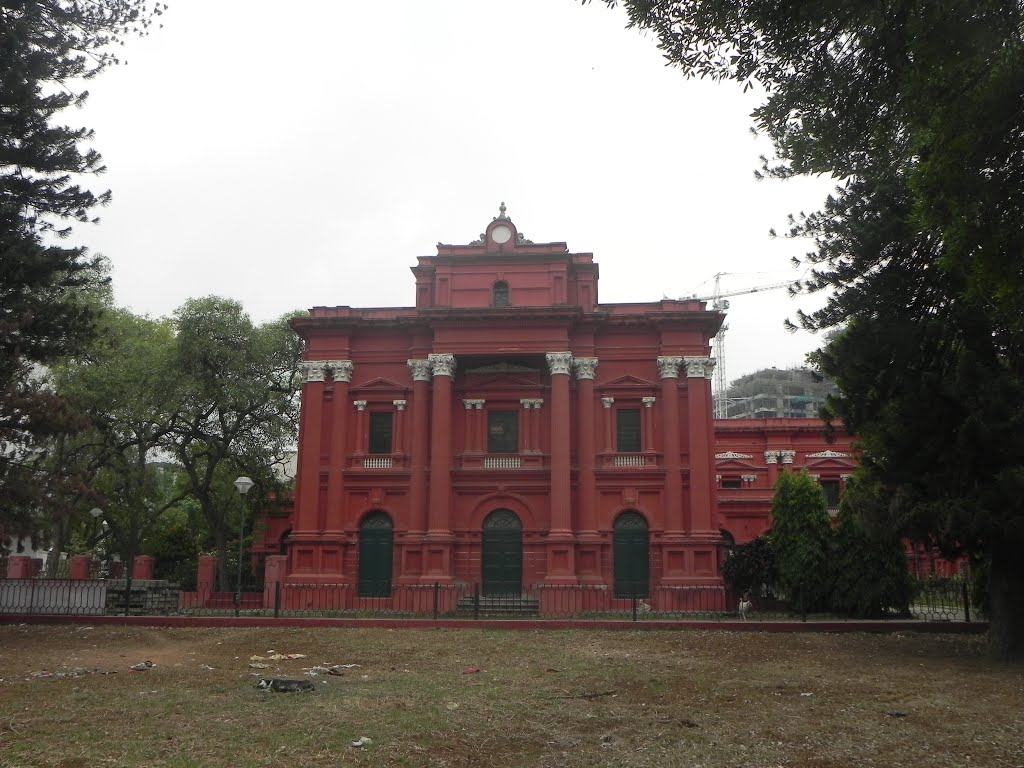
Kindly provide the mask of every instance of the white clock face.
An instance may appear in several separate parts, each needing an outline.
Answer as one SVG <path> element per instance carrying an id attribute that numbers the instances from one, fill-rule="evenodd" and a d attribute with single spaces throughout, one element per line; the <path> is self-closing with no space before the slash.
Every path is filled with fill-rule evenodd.
<path id="1" fill-rule="evenodd" d="M 503 244 L 509 241 L 512 235 L 511 229 L 507 226 L 503 225 L 498 225 L 491 232 L 491 239 L 498 244 Z"/>

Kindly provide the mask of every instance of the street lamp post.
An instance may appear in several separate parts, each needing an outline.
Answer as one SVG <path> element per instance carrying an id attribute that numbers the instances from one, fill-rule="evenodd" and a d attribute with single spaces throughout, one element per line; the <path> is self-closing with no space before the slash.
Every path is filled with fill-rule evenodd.
<path id="1" fill-rule="evenodd" d="M 241 582 L 242 578 L 242 568 L 243 548 L 244 528 L 246 513 L 246 496 L 249 491 L 254 485 L 254 481 L 245 475 L 237 478 L 234 484 L 240 495 L 241 501 L 241 515 L 239 533 L 239 544 L 236 587 L 235 598 L 235 612 L 237 617 L 240 611 L 242 586 Z"/>

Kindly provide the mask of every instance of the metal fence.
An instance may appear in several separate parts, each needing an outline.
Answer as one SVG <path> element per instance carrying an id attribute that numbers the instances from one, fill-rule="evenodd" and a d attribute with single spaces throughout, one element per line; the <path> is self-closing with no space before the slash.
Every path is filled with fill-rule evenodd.
<path id="1" fill-rule="evenodd" d="M 111 579 L 76 580 L 36 578 L 0 580 L 0 614 L 33 615 L 137 615 L 353 618 L 392 618 L 484 620 L 491 619 L 511 620 L 648 621 L 848 621 L 854 618 L 835 613 L 815 612 L 804 614 L 778 597 L 753 597 L 744 616 L 739 613 L 739 598 L 723 586 L 652 586 L 627 597 L 608 585 L 538 585 L 514 594 L 486 594 L 478 583 L 397 584 L 371 590 L 357 584 L 283 583 L 243 585 L 243 590 L 221 591 L 215 584 L 200 584 L 196 590 L 186 591 L 167 581 Z M 974 618 L 966 580 L 921 581 L 907 612 L 884 611 L 873 619 L 968 622 Z"/>

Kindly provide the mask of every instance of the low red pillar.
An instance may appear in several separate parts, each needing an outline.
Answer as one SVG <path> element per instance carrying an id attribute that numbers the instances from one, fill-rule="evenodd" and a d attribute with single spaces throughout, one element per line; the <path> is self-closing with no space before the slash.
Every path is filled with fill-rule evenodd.
<path id="1" fill-rule="evenodd" d="M 74 555 L 69 558 L 69 580 L 90 580 L 93 557 L 89 555 Z"/>
<path id="2" fill-rule="evenodd" d="M 132 578 L 138 580 L 151 580 L 154 578 L 155 564 L 155 557 L 147 555 L 138 555 L 133 558 Z"/>
<path id="3" fill-rule="evenodd" d="M 32 558 L 28 556 L 14 555 L 8 557 L 7 574 L 7 579 L 28 579 L 33 577 L 33 567 Z"/>
<path id="4" fill-rule="evenodd" d="M 272 555 L 265 558 L 264 571 L 264 585 L 263 606 L 269 608 L 277 608 L 278 584 L 282 582 L 286 571 L 287 556 L 281 555 Z"/>
<path id="5" fill-rule="evenodd" d="M 218 559 L 216 555 L 200 555 L 198 559 L 197 578 L 197 583 L 196 587 L 197 591 L 198 605 L 202 607 L 210 597 L 217 584 L 217 563 Z"/>

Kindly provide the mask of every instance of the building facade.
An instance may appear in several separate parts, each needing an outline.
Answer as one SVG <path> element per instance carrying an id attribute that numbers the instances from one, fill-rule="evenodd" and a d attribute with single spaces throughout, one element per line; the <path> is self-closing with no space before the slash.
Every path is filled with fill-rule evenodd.
<path id="1" fill-rule="evenodd" d="M 767 529 L 774 472 L 788 464 L 824 468 L 837 478 L 854 465 L 842 451 L 827 454 L 819 425 L 814 443 L 809 423 L 774 430 L 765 420 L 732 421 L 724 441 L 716 439 L 712 417 L 710 344 L 724 317 L 696 299 L 602 305 L 598 299 L 598 267 L 590 253 L 570 253 L 564 242 L 534 244 L 519 233 L 503 207 L 477 241 L 464 245 L 438 245 L 436 255 L 420 257 L 414 268 L 416 306 L 400 308 L 317 307 L 292 323 L 306 345 L 294 511 L 288 519 L 267 520 L 262 553 L 287 552 L 279 577 L 283 585 L 340 584 L 356 586 L 357 594 L 386 596 L 395 584 L 465 583 L 478 585 L 484 595 L 519 594 L 540 585 L 607 594 L 609 598 L 657 592 L 659 601 L 679 599 L 687 587 L 720 585 L 723 542 L 746 540 Z"/>

